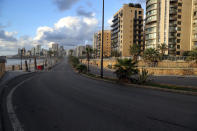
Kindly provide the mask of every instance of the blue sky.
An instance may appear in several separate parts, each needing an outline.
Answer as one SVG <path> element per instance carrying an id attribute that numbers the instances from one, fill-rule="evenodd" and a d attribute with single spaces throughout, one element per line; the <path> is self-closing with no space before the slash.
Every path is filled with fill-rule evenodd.
<path id="1" fill-rule="evenodd" d="M 91 39 L 93 35 L 93 32 L 101 28 L 102 2 L 102 0 L 0 0 L 0 55 L 8 54 L 12 54 L 16 53 L 16 49 L 22 47 L 30 48 L 36 45 L 36 44 L 40 44 L 46 47 L 50 45 L 49 42 L 58 42 L 66 47 L 69 47 L 68 40 L 74 45 L 83 44 L 83 40 L 84 41 L 88 40 L 91 45 Z M 107 29 L 109 26 L 108 22 L 115 12 L 121 8 L 123 4 L 131 2 L 131 0 L 105 0 L 105 25 Z M 81 31 L 85 34 L 81 36 L 74 35 L 81 33 L 74 32 L 76 27 L 74 26 L 81 26 L 80 23 L 85 27 L 85 29 L 81 28 L 75 31 Z M 141 2 L 141 1 L 135 0 L 132 2 Z M 69 39 L 63 39 L 65 35 Z M 74 20 L 73 24 L 68 22 Z M 11 42 L 8 38 L 12 38 Z M 13 38 L 17 40 L 13 42 Z M 84 32 L 87 29 L 88 33 Z M 67 26 L 71 24 L 71 27 Z"/>

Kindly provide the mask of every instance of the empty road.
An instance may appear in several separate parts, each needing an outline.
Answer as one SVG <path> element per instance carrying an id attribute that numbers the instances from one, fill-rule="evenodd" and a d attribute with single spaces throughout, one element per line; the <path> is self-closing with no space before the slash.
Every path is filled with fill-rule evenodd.
<path id="1" fill-rule="evenodd" d="M 73 72 L 66 60 L 65 60 L 54 68 L 52 71 L 34 75 L 31 79 L 21 84 L 14 90 L 11 98 L 11 102 L 15 113 L 24 131 L 197 131 L 197 97 L 173 93 L 152 90 L 132 87 L 126 87 L 122 85 L 93 80 L 79 75 Z M 9 102 L 7 98 L 7 102 Z"/>

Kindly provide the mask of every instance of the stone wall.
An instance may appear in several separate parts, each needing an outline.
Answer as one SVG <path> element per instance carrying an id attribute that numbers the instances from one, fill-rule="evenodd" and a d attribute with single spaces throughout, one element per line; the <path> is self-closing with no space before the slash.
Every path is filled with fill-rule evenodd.
<path id="1" fill-rule="evenodd" d="M 179 61 L 166 61 L 158 62 L 157 67 L 148 67 L 148 65 L 147 63 L 143 61 L 139 61 L 138 66 L 139 69 L 141 70 L 143 68 L 147 69 L 149 72 L 150 73 L 156 75 L 197 75 L 197 64 L 195 62 Z M 104 67 L 104 68 L 108 68 L 116 64 L 116 59 L 104 59 L 103 63 Z M 95 66 L 100 67 L 100 59 L 92 59 L 94 60 L 90 60 L 90 65 L 94 65 Z M 82 59 L 81 62 L 85 64 L 87 64 L 87 60 L 86 59 Z"/>

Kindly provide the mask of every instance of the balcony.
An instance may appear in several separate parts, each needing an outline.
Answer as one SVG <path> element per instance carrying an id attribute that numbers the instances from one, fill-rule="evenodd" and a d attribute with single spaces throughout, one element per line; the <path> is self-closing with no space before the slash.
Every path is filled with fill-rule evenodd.
<path id="1" fill-rule="evenodd" d="M 178 0 L 170 0 L 170 2 L 178 2 Z"/>
<path id="2" fill-rule="evenodd" d="M 120 20 L 116 20 L 116 22 L 115 20 L 111 26 L 112 27 L 113 27 L 120 22 Z"/>
<path id="3" fill-rule="evenodd" d="M 171 9 L 169 13 L 174 15 L 177 14 L 177 11 L 173 9 L 172 11 Z"/>
<path id="4" fill-rule="evenodd" d="M 171 51 L 176 51 L 176 47 L 169 47 L 168 49 Z"/>
<path id="5" fill-rule="evenodd" d="M 118 34 L 114 34 L 116 35 L 111 36 L 111 39 L 115 39 L 118 38 Z"/>
<path id="6" fill-rule="evenodd" d="M 156 4 L 157 2 L 157 0 L 149 0 L 146 5 L 147 7 L 153 4 Z"/>
<path id="7" fill-rule="evenodd" d="M 157 9 L 157 5 L 155 4 L 156 5 L 147 6 L 146 11 L 147 12 L 152 10 L 156 10 Z"/>
<path id="8" fill-rule="evenodd" d="M 119 29 L 120 25 L 121 24 L 117 24 L 113 27 L 112 31 Z"/>
<path id="9" fill-rule="evenodd" d="M 117 20 L 118 20 L 118 15 L 114 16 L 114 19 L 111 21 L 114 22 Z"/>
<path id="10" fill-rule="evenodd" d="M 119 32 L 121 30 L 118 29 L 113 31 L 112 30 L 112 35 L 113 35 Z"/>
<path id="11" fill-rule="evenodd" d="M 153 19 L 146 20 L 146 24 L 152 23 L 157 21 L 157 18 L 153 18 Z"/>
<path id="12" fill-rule="evenodd" d="M 171 21 L 176 21 L 177 19 L 177 17 L 173 16 L 168 19 Z"/>

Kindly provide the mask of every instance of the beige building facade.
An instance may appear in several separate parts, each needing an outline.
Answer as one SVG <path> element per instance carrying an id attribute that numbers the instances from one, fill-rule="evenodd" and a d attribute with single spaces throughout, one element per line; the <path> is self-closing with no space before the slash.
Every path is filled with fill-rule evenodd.
<path id="1" fill-rule="evenodd" d="M 143 18 L 144 12 L 140 4 L 135 4 L 129 3 L 131 4 L 124 4 L 122 8 L 115 14 L 113 20 L 111 36 L 112 52 L 117 52 L 121 55 L 119 56 L 126 57 L 131 56 L 130 53 L 130 46 L 134 45 L 132 44 L 137 44 L 143 47 Z"/>
<path id="2" fill-rule="evenodd" d="M 110 57 L 111 55 L 111 31 L 109 30 L 104 30 L 104 34 L 103 47 L 103 56 L 106 57 Z M 102 49 L 102 31 L 98 31 L 100 32 L 94 34 L 94 38 L 93 42 L 94 41 L 93 45 L 93 49 L 96 50 L 96 55 L 97 57 L 101 57 Z"/>
<path id="3" fill-rule="evenodd" d="M 197 48 L 197 0 L 192 0 L 192 6 L 193 4 L 192 9 L 192 20 L 191 18 L 192 22 L 192 26 L 191 29 L 192 27 L 191 34 L 192 34 L 191 39 L 191 43 L 192 43 L 190 47 L 191 51 L 193 48 Z"/>
<path id="4" fill-rule="evenodd" d="M 168 51 L 165 53 L 170 55 L 177 56 L 181 55 L 184 51 L 188 51 L 191 50 L 191 46 L 192 28 L 192 17 L 191 19 L 192 14 L 193 4 L 192 5 L 193 0 L 146 0 L 146 10 L 145 31 L 145 48 L 153 48 L 157 49 L 159 45 L 164 44 L 168 45 Z"/>

